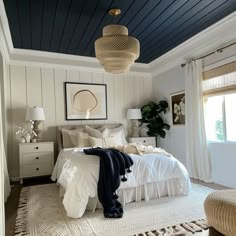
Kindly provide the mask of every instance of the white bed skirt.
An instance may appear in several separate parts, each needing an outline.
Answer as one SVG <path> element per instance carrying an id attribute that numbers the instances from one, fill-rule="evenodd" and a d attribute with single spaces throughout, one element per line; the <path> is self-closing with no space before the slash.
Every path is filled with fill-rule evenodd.
<path id="1" fill-rule="evenodd" d="M 149 201 L 149 200 L 166 196 L 171 196 L 186 195 L 189 193 L 189 189 L 184 188 L 183 182 L 181 179 L 177 178 L 171 178 L 173 179 L 164 180 L 159 182 L 153 183 L 148 183 L 144 185 L 135 187 L 133 188 L 119 189 L 118 188 L 117 193 L 119 197 L 118 200 L 120 201 L 123 206 L 128 203 L 136 201 L 137 202 L 142 200 Z M 96 211 L 94 210 L 97 208 L 102 208 L 102 206 L 98 199 L 98 197 L 93 197 L 95 198 L 89 198 L 89 199 L 86 210 Z M 63 197 L 65 192 L 64 188 L 60 185 L 59 192 L 60 197 Z"/>

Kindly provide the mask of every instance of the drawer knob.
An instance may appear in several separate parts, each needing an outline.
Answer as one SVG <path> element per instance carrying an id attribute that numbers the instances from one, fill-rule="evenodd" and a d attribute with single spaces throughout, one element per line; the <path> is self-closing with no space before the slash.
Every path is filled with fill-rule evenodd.
<path id="1" fill-rule="evenodd" d="M 35 147 L 35 149 L 39 149 L 39 147 Z"/>
<path id="2" fill-rule="evenodd" d="M 36 157 L 36 159 L 39 159 L 39 157 Z"/>
<path id="3" fill-rule="evenodd" d="M 36 168 L 37 172 L 39 169 L 40 168 Z"/>
<path id="4" fill-rule="evenodd" d="M 146 141 L 147 140 L 143 140 L 144 144 Z"/>

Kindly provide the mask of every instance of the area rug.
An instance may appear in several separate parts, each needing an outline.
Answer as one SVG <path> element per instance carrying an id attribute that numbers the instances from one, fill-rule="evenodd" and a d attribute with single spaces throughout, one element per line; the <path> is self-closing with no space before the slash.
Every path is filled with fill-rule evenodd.
<path id="1" fill-rule="evenodd" d="M 199 185 L 193 184 L 191 193 L 187 196 L 169 197 L 164 197 L 146 202 L 145 201 L 127 204 L 124 208 L 124 216 L 120 219 L 112 219 L 104 218 L 101 209 L 94 212 L 87 211 L 81 219 L 74 219 L 67 217 L 61 200 L 58 193 L 58 187 L 54 184 L 49 184 L 45 185 L 31 186 L 22 189 L 16 221 L 15 232 L 15 236 L 71 236 L 136 236 L 185 235 L 190 235 L 195 232 L 208 229 L 207 224 L 204 219 L 205 217 L 203 206 L 204 201 L 207 195 L 214 190 Z"/>

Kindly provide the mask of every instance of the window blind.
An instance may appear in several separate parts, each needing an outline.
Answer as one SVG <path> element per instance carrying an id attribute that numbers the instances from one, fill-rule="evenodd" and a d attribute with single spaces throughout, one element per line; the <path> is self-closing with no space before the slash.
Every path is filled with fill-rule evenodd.
<path id="1" fill-rule="evenodd" d="M 220 95 L 222 94 L 236 92 L 236 62 L 233 62 L 213 69 L 205 72 L 203 74 L 203 79 L 202 84 L 203 94 L 206 95 Z"/>

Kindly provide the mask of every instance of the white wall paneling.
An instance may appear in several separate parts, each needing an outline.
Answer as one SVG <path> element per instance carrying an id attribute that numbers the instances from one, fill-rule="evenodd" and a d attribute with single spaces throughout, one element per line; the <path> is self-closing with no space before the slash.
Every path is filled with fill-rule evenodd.
<path id="1" fill-rule="evenodd" d="M 137 75 L 133 73 L 115 75 L 104 72 L 91 70 L 91 71 L 61 68 L 57 68 L 27 65 L 11 64 L 9 67 L 9 75 L 10 79 L 8 85 L 9 99 L 8 109 L 12 117 L 9 122 L 11 139 L 8 146 L 12 148 L 12 154 L 9 152 L 9 158 L 11 173 L 11 177 L 18 177 L 19 169 L 18 143 L 15 134 L 17 124 L 22 126 L 26 125 L 25 114 L 27 106 L 43 106 L 45 114 L 45 121 L 41 123 L 42 132 L 41 139 L 44 141 L 56 141 L 56 126 L 60 125 L 87 124 L 122 123 L 127 126 L 126 115 L 127 109 L 135 106 L 139 107 L 152 98 L 152 79 L 145 74 Z M 108 120 L 68 121 L 65 118 L 65 93 L 64 82 L 73 82 L 107 84 L 107 100 Z"/>
<path id="2" fill-rule="evenodd" d="M 19 165 L 18 156 L 18 144 L 16 138 L 15 131 L 16 133 L 16 125 L 25 126 L 25 115 L 27 104 L 27 94 L 26 73 L 26 68 L 23 66 L 17 66 L 13 65 L 10 67 L 11 91 L 11 100 L 12 122 L 12 142 L 10 143 L 9 144 L 12 149 L 11 167 L 10 172 L 11 176 L 18 176 Z"/>

